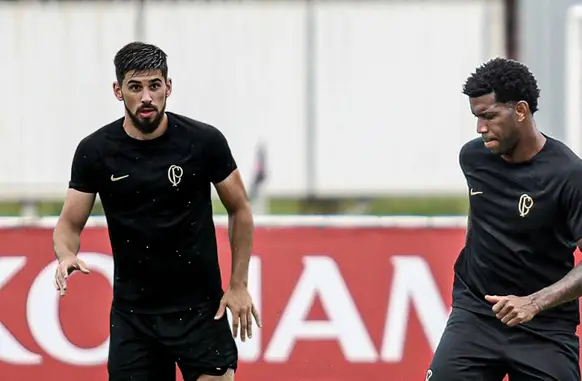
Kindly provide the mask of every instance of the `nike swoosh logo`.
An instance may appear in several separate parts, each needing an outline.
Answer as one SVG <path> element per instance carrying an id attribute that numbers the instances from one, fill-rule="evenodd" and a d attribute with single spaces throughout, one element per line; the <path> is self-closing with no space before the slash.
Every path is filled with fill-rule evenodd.
<path id="1" fill-rule="evenodd" d="M 130 176 L 129 175 L 119 176 L 121 177 L 116 177 L 113 175 L 111 175 L 111 181 L 113 181 L 113 182 L 121 180 L 126 178 Z"/>
<path id="2" fill-rule="evenodd" d="M 471 188 L 470 193 L 471 196 L 476 195 L 483 194 L 483 192 L 481 191 L 473 191 L 473 188 L 472 190 Z"/>

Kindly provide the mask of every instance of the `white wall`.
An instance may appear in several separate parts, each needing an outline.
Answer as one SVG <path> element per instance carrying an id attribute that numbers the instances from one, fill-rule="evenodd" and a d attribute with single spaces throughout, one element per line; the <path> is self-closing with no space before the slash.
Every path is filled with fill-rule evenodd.
<path id="1" fill-rule="evenodd" d="M 499 0 L 443 1 L 325 2 L 316 7 L 315 103 L 316 107 L 316 191 L 326 195 L 356 195 L 395 193 L 462 192 L 465 186 L 456 160 L 461 143 L 475 136 L 475 125 L 460 87 L 466 77 L 484 60 L 503 53 L 501 7 Z M 168 109 L 215 125 L 227 135 L 245 177 L 250 181 L 255 149 L 260 140 L 268 144 L 269 194 L 301 194 L 306 190 L 305 23 L 306 10 L 304 2 L 180 3 L 148 3 L 145 15 L 146 41 L 158 44 L 169 54 L 170 73 L 175 85 Z M 134 38 L 135 6 L 126 2 L 92 3 L 0 4 L 0 69 L 5 81 L 0 96 L 0 198 L 64 195 L 73 151 L 80 138 L 121 115 L 123 108 L 113 97 L 111 84 L 114 79 L 113 56 L 120 47 Z"/>

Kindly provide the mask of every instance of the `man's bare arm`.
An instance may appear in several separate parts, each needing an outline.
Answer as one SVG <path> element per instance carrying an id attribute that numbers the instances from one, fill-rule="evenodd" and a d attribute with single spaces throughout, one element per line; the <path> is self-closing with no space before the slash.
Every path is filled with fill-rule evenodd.
<path id="1" fill-rule="evenodd" d="M 574 300 L 582 295 L 582 264 L 579 264 L 567 274 L 563 278 L 557 282 L 531 295 L 533 301 L 541 311 L 546 310 L 567 302 Z M 578 247 L 582 247 L 582 239 L 577 242 Z"/>
<path id="2" fill-rule="evenodd" d="M 79 250 L 80 242 L 80 235 L 87 221 L 95 202 L 96 195 L 91 193 L 84 193 L 70 188 L 67 193 L 63 208 L 53 233 L 53 246 L 55 254 L 59 262 L 68 257 L 77 255 Z"/>
<path id="3" fill-rule="evenodd" d="M 251 207 L 238 169 L 236 169 L 222 182 L 215 184 L 216 189 L 219 196 L 228 213 L 229 219 L 229 235 L 232 254 L 232 270 L 230 283 L 231 287 L 247 287 L 248 283 L 248 271 L 252 247 L 254 225 Z"/>

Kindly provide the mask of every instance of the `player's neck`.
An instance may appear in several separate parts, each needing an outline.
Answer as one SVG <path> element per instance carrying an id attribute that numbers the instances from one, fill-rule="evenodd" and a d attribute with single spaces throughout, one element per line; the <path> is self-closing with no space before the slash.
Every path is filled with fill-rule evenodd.
<path id="1" fill-rule="evenodd" d="M 503 157 L 506 161 L 514 163 L 519 163 L 526 162 L 530 160 L 543 149 L 547 139 L 543 134 L 534 127 L 530 134 L 521 138 L 519 143 L 514 150 L 511 155 L 503 155 Z"/>
<path id="2" fill-rule="evenodd" d="M 167 114 L 166 116 L 165 112 L 159 125 L 153 132 L 149 133 L 145 133 L 136 128 L 129 117 L 126 116 L 123 125 L 126 134 L 135 139 L 140 140 L 151 140 L 159 137 L 165 133 L 167 129 L 168 123 Z"/>

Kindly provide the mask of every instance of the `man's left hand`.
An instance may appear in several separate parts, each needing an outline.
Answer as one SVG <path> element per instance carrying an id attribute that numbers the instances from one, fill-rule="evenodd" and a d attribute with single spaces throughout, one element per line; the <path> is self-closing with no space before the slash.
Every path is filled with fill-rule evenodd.
<path id="1" fill-rule="evenodd" d="M 515 326 L 519 324 L 527 322 L 533 319 L 540 309 L 531 296 L 520 297 L 512 295 L 504 296 L 492 296 L 488 295 L 484 298 L 493 305 L 492 309 L 498 319 L 508 326 Z"/>
<path id="2" fill-rule="evenodd" d="M 252 321 L 254 317 L 258 327 L 261 328 L 262 324 L 259 314 L 253 303 L 252 298 L 247 287 L 233 287 L 231 286 L 222 297 L 219 308 L 215 317 L 216 320 L 221 319 L 227 308 L 231 311 L 233 322 L 233 335 L 236 339 L 240 325 L 240 336 L 243 343 L 247 337 L 252 339 Z"/>

